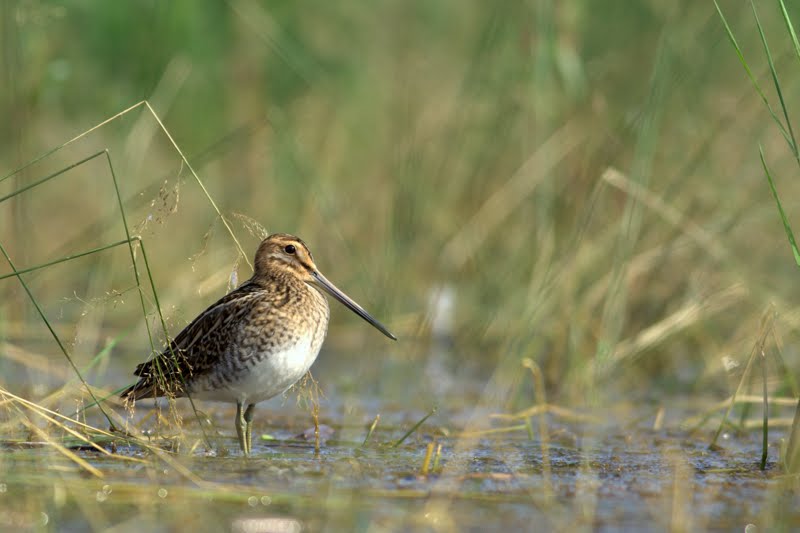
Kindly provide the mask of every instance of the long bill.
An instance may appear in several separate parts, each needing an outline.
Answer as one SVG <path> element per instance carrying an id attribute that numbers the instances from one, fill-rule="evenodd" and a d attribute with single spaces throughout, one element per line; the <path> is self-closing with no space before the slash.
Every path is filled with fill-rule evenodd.
<path id="1" fill-rule="evenodd" d="M 321 273 L 314 269 L 311 274 L 315 279 L 318 285 L 333 297 L 392 340 L 397 340 L 397 338 L 358 304 L 325 278 Z"/>

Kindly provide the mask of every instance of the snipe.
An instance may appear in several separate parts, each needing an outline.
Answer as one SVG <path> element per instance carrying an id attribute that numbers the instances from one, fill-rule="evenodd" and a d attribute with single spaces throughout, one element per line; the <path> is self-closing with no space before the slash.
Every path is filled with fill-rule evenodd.
<path id="1" fill-rule="evenodd" d="M 251 453 L 251 427 L 255 404 L 273 397 L 285 391 L 305 375 L 317 357 L 326 334 L 329 320 L 329 307 L 322 290 L 328 293 L 391 339 L 396 340 L 395 336 L 319 272 L 305 243 L 297 237 L 286 234 L 273 234 L 262 241 L 255 255 L 254 274 L 250 279 L 209 307 L 180 332 L 161 354 L 137 366 L 134 373 L 140 380 L 121 394 L 122 398 L 132 400 L 170 395 L 174 397 L 189 396 L 194 399 L 235 402 L 237 406 L 236 427 L 239 445 L 246 456 Z"/>

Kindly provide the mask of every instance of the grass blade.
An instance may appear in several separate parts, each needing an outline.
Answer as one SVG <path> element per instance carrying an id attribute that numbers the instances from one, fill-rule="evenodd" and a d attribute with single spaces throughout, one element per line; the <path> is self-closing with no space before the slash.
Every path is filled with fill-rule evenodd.
<path id="1" fill-rule="evenodd" d="M 759 145 L 759 152 L 761 163 L 777 206 L 781 218 L 796 264 L 800 267 L 800 251 L 797 246 L 792 230 L 776 189 L 774 182 L 765 159 L 763 147 Z"/>
<path id="2" fill-rule="evenodd" d="M 799 41 L 793 25 L 787 11 L 785 4 L 783 0 L 778 0 L 781 9 L 782 15 L 788 31 L 791 37 L 796 56 L 800 61 L 800 43 Z"/>
<path id="3" fill-rule="evenodd" d="M 431 411 L 420 420 L 399 439 L 394 443 L 393 443 L 392 447 L 398 447 L 412 434 L 431 416 L 438 410 L 435 406 Z"/>
<path id="4" fill-rule="evenodd" d="M 2 243 L 0 243 L 0 251 L 16 275 L 17 278 L 33 304 L 37 312 L 70 365 L 84 386 L 94 402 L 99 402 L 91 388 L 74 362 L 72 358 L 50 323 L 41 307 L 31 291 L 28 285 L 17 271 L 11 259 Z M 101 412 L 108 422 L 111 428 L 116 428 L 114 423 L 102 405 L 97 405 Z"/>
<path id="5" fill-rule="evenodd" d="M 766 355 L 762 346 L 759 355 L 761 360 L 763 395 L 763 414 L 762 437 L 762 454 L 760 464 L 760 469 L 763 471 L 766 467 L 768 451 L 769 413 L 767 375 L 767 366 Z"/>
<path id="6" fill-rule="evenodd" d="M 362 444 L 362 447 L 365 447 L 370 439 L 380 419 L 380 414 L 377 414 L 369 429 L 367 434 Z"/>
<path id="7" fill-rule="evenodd" d="M 796 140 L 791 123 L 781 87 L 770 49 L 754 4 L 751 0 L 751 6 L 761 40 L 764 48 L 773 82 L 778 96 L 788 131 L 789 138 L 787 140 L 796 159 L 800 162 L 800 155 L 798 152 Z"/>
<path id="8" fill-rule="evenodd" d="M 714 5 L 723 24 L 728 37 L 736 52 L 740 62 L 744 68 L 748 77 L 767 108 L 774 121 L 775 121 L 787 143 L 792 144 L 791 138 L 782 122 L 773 109 L 745 59 L 736 39 L 716 0 L 714 0 Z"/>
<path id="9" fill-rule="evenodd" d="M 723 429 L 729 422 L 731 412 L 746 384 L 751 372 L 752 366 L 756 357 L 763 352 L 767 337 L 773 327 L 774 313 L 769 312 L 762 321 L 759 336 L 751 351 L 745 368 L 741 375 L 740 380 L 720 423 L 709 445 L 709 449 L 714 449 Z"/>
<path id="10" fill-rule="evenodd" d="M 100 252 L 125 244 L 130 242 L 126 239 L 120 241 L 85 251 L 70 255 L 48 262 L 24 269 L 17 270 L 14 272 L 0 276 L 0 280 L 1 280 L 42 269 L 51 266 L 83 257 Z M 133 237 L 133 240 L 139 240 L 139 237 Z"/>
<path id="11" fill-rule="evenodd" d="M 102 151 L 91 155 L 83 159 L 69 165 L 55 172 L 37 180 L 6 195 L 0 198 L 0 203 L 1 203 L 26 191 L 36 187 L 75 168 L 96 158 L 103 155 L 104 151 Z"/>

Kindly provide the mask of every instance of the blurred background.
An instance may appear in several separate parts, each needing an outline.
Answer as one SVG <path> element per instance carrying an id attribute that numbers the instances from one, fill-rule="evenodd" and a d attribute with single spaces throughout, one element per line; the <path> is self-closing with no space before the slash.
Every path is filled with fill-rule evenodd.
<path id="1" fill-rule="evenodd" d="M 797 166 L 737 59 L 711 2 L 639 0 L 518 1 L 493 3 L 446 0 L 320 3 L 297 1 L 52 2 L 11 0 L 0 4 L 0 241 L 18 270 L 126 239 L 111 170 L 117 179 L 130 233 L 141 235 L 168 330 L 174 334 L 201 310 L 252 274 L 248 264 L 264 231 L 296 233 L 308 243 L 322 271 L 400 337 L 392 344 L 338 304 L 323 353 L 312 371 L 334 404 L 365 397 L 420 413 L 437 404 L 512 410 L 531 405 L 533 385 L 521 362 L 528 357 L 542 368 L 550 401 L 572 406 L 663 401 L 670 397 L 722 399 L 730 394 L 761 331 L 762 316 L 777 313 L 769 350 L 781 350 L 789 370 L 771 366 L 772 387 L 780 393 L 798 372 L 796 282 L 798 274 L 757 153 L 762 143 L 790 220 L 799 220 Z M 112 391 L 131 383 L 133 366 L 149 356 L 148 323 L 157 349 L 164 338 L 146 273 L 142 279 L 147 313 L 145 321 L 127 246 L 117 247 L 23 275 L 51 325 L 91 384 Z M 4 387 L 39 398 L 75 376 L 17 279 L 0 279 L 0 379 Z M 760 11 L 791 109 L 800 71 L 776 8 L 766 1 Z M 768 83 L 768 69 L 748 3 L 720 1 L 757 78 Z M 15 174 L 15 170 L 146 98 L 242 243 L 243 257 L 200 185 L 149 110 L 141 105 Z M 6 196 L 64 169 L 59 176 L 11 198 Z M 110 155 L 69 167 L 104 149 Z M 0 276 L 12 270 L 0 259 Z M 145 273 L 140 249 L 136 265 Z"/>

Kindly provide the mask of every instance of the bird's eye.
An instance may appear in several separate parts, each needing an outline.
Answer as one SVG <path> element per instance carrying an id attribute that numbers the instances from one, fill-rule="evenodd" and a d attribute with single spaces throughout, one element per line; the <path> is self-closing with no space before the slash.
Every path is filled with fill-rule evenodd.
<path id="1" fill-rule="evenodd" d="M 287 254 L 294 255 L 296 252 L 296 248 L 294 245 L 290 244 L 286 246 L 285 246 L 284 250 Z"/>

